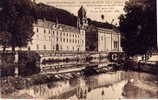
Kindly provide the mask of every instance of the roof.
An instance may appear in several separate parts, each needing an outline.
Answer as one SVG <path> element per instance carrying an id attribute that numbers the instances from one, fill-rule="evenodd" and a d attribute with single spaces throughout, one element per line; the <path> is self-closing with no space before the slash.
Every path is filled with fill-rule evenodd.
<path id="1" fill-rule="evenodd" d="M 79 29 L 75 27 L 63 24 L 56 23 L 51 21 L 46 20 L 38 19 L 36 23 L 35 22 L 33 26 L 44 27 L 44 28 L 48 28 L 56 30 L 60 30 L 66 32 L 72 32 L 79 33 Z"/>
<path id="2" fill-rule="evenodd" d="M 83 7 L 82 5 L 78 12 L 78 16 L 82 18 L 82 17 L 86 17 L 86 11 Z"/>
<path id="3" fill-rule="evenodd" d="M 119 32 L 115 31 L 115 29 L 103 28 L 97 27 L 98 32 L 99 31 L 105 32 L 105 31 L 107 32 L 111 32 L 115 34 L 121 34 Z"/>

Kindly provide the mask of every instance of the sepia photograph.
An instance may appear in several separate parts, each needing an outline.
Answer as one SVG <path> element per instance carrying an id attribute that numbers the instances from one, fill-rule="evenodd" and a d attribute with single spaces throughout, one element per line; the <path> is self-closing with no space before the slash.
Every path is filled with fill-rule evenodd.
<path id="1" fill-rule="evenodd" d="M 57 100 L 105 100 L 114 99 L 118 100 L 125 99 L 158 99 L 158 45 L 157 22 L 157 0 L 0 0 L 0 99 L 39 99 L 44 100 L 48 99 Z"/>

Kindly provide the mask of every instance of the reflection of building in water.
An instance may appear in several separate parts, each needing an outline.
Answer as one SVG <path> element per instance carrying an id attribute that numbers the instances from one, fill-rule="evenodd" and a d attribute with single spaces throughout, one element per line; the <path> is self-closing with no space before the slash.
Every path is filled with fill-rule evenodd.
<path id="1" fill-rule="evenodd" d="M 94 77 L 98 80 L 95 81 L 97 81 L 97 85 L 106 85 L 110 84 L 121 81 L 124 79 L 122 78 L 123 76 L 121 72 L 118 72 L 116 73 L 102 74 L 98 76 Z"/>
<path id="2" fill-rule="evenodd" d="M 69 81 L 61 81 L 59 82 L 51 83 L 40 85 L 34 86 L 26 90 L 21 90 L 21 93 L 23 93 L 23 92 L 30 95 L 31 96 L 37 98 L 37 97 L 40 98 L 46 98 L 56 96 L 58 96 L 63 93 L 69 91 L 70 87 Z"/>
<path id="3" fill-rule="evenodd" d="M 83 99 L 84 97 L 84 100 L 87 96 L 88 90 L 88 88 L 84 79 L 80 79 L 80 84 L 76 91 L 76 95 L 79 99 Z"/>
<path id="4" fill-rule="evenodd" d="M 114 91 L 113 90 L 113 85 L 110 84 L 118 83 L 122 81 L 123 81 L 122 74 L 122 72 L 118 72 L 116 73 L 103 74 L 96 76 L 92 77 L 87 80 L 86 81 L 81 79 L 80 82 L 80 86 L 81 87 L 77 88 L 77 91 L 76 96 L 81 99 L 86 98 L 87 98 L 88 94 L 89 92 L 90 94 L 90 92 L 95 90 L 100 91 L 100 94 L 98 95 L 104 95 L 105 93 L 104 89 L 100 89 L 101 87 L 107 89 L 108 89 L 113 92 L 116 92 Z M 105 87 L 106 86 L 108 87 Z"/>

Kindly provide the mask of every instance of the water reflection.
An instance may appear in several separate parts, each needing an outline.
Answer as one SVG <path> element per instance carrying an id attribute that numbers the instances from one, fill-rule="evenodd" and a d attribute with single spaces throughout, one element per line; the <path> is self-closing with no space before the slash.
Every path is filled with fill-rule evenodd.
<path id="1" fill-rule="evenodd" d="M 134 83 L 130 82 L 129 80 L 135 81 L 139 81 L 138 80 L 142 82 L 147 81 L 147 82 L 156 80 L 157 82 L 157 78 L 156 76 L 142 73 L 130 72 L 119 71 L 115 72 L 110 72 L 97 75 L 88 76 L 88 77 L 83 76 L 75 79 L 65 80 L 56 82 L 52 82 L 45 84 L 35 86 L 31 87 L 28 89 L 21 90 L 13 94 L 15 95 L 19 95 L 26 94 L 31 96 L 34 98 L 42 98 L 49 99 L 47 98 L 58 99 L 68 99 L 68 98 L 72 100 L 84 99 L 93 100 L 99 99 L 100 100 L 109 98 L 140 98 L 144 95 L 149 98 L 152 97 L 153 97 L 158 94 L 154 94 L 150 92 L 144 91 L 143 89 L 135 88 L 132 87 Z M 105 66 L 104 64 L 100 64 L 99 66 Z"/>

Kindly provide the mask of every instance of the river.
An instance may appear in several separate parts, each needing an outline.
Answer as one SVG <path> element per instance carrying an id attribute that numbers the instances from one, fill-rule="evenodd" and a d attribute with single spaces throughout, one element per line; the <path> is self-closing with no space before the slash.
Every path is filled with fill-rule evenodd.
<path id="1" fill-rule="evenodd" d="M 126 71 L 118 71 L 114 72 L 108 72 L 100 74 L 88 76 L 81 76 L 78 78 L 53 82 L 48 83 L 34 86 L 31 87 L 26 89 L 20 90 L 12 94 L 13 97 L 18 98 L 22 98 L 27 97 L 25 98 L 31 97 L 29 98 L 52 99 L 64 99 L 77 100 L 81 99 L 92 100 L 97 100 L 121 98 L 158 98 L 158 76 L 145 73 L 142 73 L 130 71 L 124 72 Z"/>

